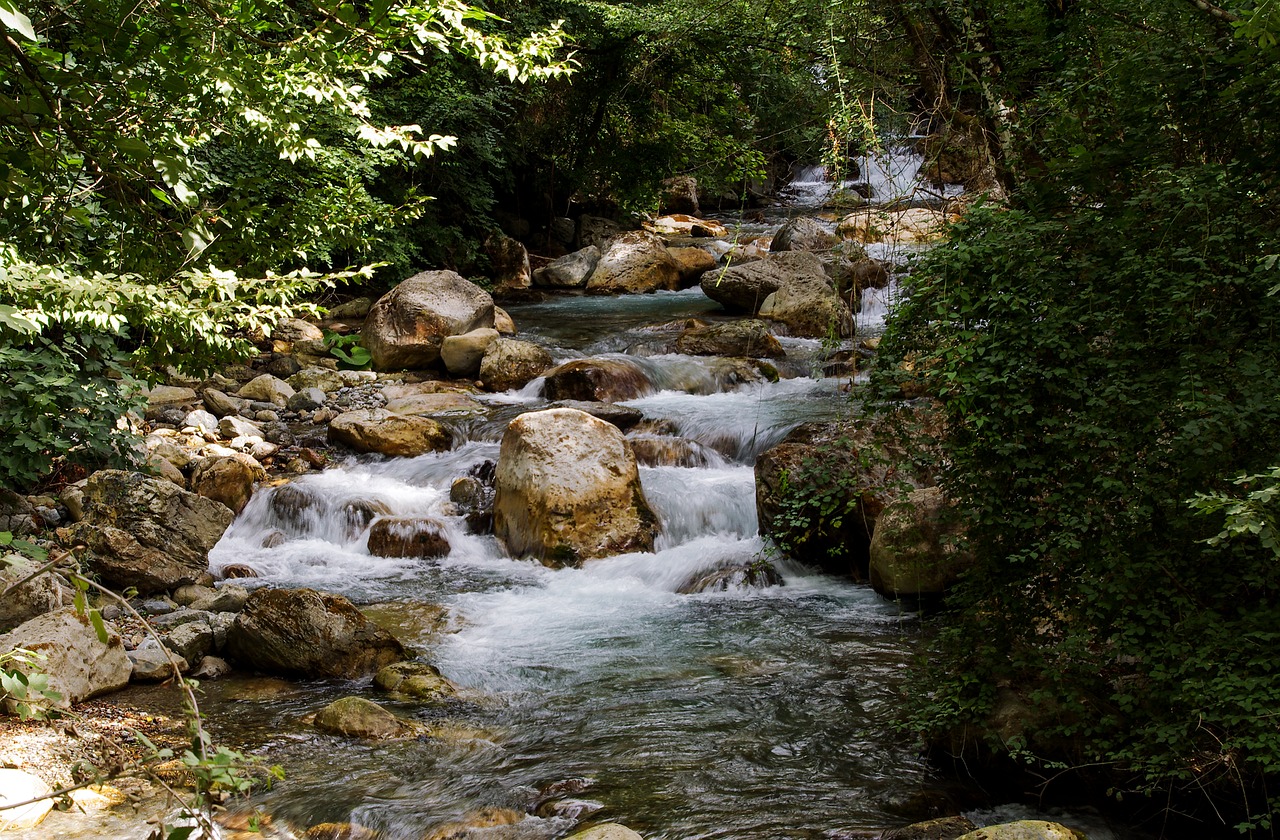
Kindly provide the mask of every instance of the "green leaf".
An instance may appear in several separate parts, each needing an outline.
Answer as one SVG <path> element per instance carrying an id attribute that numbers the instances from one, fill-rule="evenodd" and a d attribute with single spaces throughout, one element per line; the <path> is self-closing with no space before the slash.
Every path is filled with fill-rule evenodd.
<path id="1" fill-rule="evenodd" d="M 38 40 L 30 19 L 19 11 L 16 5 L 10 0 L 0 0 L 0 23 L 21 34 L 29 40 L 34 42 Z"/>

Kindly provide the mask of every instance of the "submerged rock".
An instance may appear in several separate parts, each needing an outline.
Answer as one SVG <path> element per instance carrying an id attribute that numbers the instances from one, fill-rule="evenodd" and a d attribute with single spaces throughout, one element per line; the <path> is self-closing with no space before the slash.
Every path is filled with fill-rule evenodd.
<path id="1" fill-rule="evenodd" d="M 322 731 L 361 739 L 380 740 L 415 736 L 419 729 L 411 723 L 403 720 L 376 703 L 362 698 L 352 696 L 339 699 L 320 710 L 315 716 L 315 726 Z"/>
<path id="2" fill-rule="evenodd" d="M 422 369 L 433 364 L 440 359 L 440 348 L 444 338 L 494 326 L 494 303 L 489 293 L 452 271 L 430 271 L 417 274 L 405 280 L 376 302 L 361 332 L 364 347 L 371 353 L 374 370 Z"/>
<path id="3" fill-rule="evenodd" d="M 267 672 L 315 677 L 357 678 L 406 657 L 406 651 L 399 641 L 370 621 L 343 596 L 306 589 L 260 589 L 252 594 L 228 633 L 226 655 L 239 665 Z"/>
<path id="4" fill-rule="evenodd" d="M 522 835 L 514 833 L 514 829 L 502 831 L 504 827 L 515 826 L 526 819 L 525 815 L 510 809 L 489 807 L 465 814 L 459 821 L 447 823 L 424 835 L 423 840 L 472 840 L 510 838 L 514 839 Z"/>
<path id="5" fill-rule="evenodd" d="M 578 565 L 585 560 L 634 551 L 652 551 L 658 525 L 641 489 L 636 461 L 627 440 L 616 427 L 583 412 L 570 409 L 552 409 L 520 415 L 509 426 L 502 440 L 496 476 L 495 531 L 514 556 L 531 556 L 550 566 Z"/>
<path id="6" fill-rule="evenodd" d="M 912 824 L 901 828 L 885 830 L 881 835 L 881 840 L 954 840 L 978 828 L 973 822 L 963 816 L 950 816 Z"/>
<path id="7" fill-rule="evenodd" d="M 385 667 L 379 670 L 374 678 L 374 685 L 381 690 L 432 703 L 439 703 L 456 699 L 458 695 L 458 687 L 446 678 L 431 664 L 420 662 L 400 662 Z"/>
<path id="8" fill-rule="evenodd" d="M 782 577 L 770 563 L 762 561 L 727 566 L 696 574 L 675 590 L 680 594 L 694 594 L 708 592 L 766 588 L 785 585 Z"/>

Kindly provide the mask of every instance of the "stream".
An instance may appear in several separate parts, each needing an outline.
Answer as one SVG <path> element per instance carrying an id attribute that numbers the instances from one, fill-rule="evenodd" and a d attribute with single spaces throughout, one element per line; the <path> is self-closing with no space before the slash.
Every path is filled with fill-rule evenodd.
<path id="1" fill-rule="evenodd" d="M 956 811 L 951 785 L 920 756 L 916 744 L 893 728 L 906 677 L 917 662 L 924 630 L 915 616 L 863 587 L 770 555 L 757 532 L 753 471 L 755 458 L 802 422 L 835 418 L 857 410 L 837 379 L 820 376 L 821 342 L 785 338 L 780 381 L 734 386 L 717 381 L 706 359 L 645 352 L 654 325 L 685 318 L 723 319 L 718 307 L 697 289 L 617 297 L 566 296 L 507 307 L 525 339 L 543 344 L 557 360 L 626 353 L 654 382 L 653 392 L 626 403 L 694 444 L 700 466 L 641 467 L 643 489 L 663 528 L 654 552 L 600 559 L 577 569 L 554 570 L 506 556 L 495 537 L 473 534 L 448 505 L 451 481 L 497 456 L 502 430 L 514 415 L 546 406 L 539 379 L 519 391 L 479 396 L 487 412 L 447 418 L 459 443 L 449 452 L 397 459 L 362 456 L 296 480 L 335 512 L 348 503 L 379 502 L 394 515 L 429 516 L 442 522 L 453 551 L 440 560 L 371 557 L 363 524 L 325 515 L 281 521 L 271 509 L 271 491 L 258 493 L 210 556 L 211 569 L 246 562 L 271 586 L 310 587 L 345 594 L 463 689 L 463 699 L 443 709 L 387 700 L 366 681 L 296 682 L 238 676 L 205 684 L 205 709 L 213 734 L 260 752 L 287 769 L 287 779 L 247 803 L 299 834 L 318 822 L 355 822 L 391 840 L 415 840 L 483 808 L 530 809 L 546 786 L 574 779 L 578 813 L 548 811 L 501 830 L 452 836 L 552 838 L 571 832 L 576 817 L 621 822 L 650 838 L 819 838 L 853 836 Z M 305 717 L 341 696 L 373 698 L 402 716 L 433 722 L 441 737 L 370 743 L 318 733 Z M 765 556 L 775 563 L 785 585 L 685 595 L 677 591 L 701 573 Z M 858 320 L 859 339 L 882 329 L 891 288 L 869 292 Z M 1097 828 L 1093 840 L 1117 836 Z"/>

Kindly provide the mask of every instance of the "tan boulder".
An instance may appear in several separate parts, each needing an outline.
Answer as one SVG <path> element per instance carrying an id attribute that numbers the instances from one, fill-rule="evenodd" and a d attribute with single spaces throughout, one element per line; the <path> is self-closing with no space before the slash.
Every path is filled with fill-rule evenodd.
<path id="1" fill-rule="evenodd" d="M 758 311 L 758 316 L 785 324 L 789 333 L 794 336 L 815 338 L 852 336 L 854 327 L 853 317 L 849 307 L 825 278 L 801 277 L 790 280 L 764 299 Z"/>
<path id="2" fill-rule="evenodd" d="M 495 533 L 504 540 L 512 556 L 531 556 L 550 566 L 578 565 L 585 560 L 634 551 L 651 551 L 659 527 L 641 489 L 636 461 L 627 440 L 615 426 L 574 409 L 552 409 L 520 415 L 508 427 L 502 441 L 497 467 L 494 518 Z"/>
<path id="3" fill-rule="evenodd" d="M 837 237 L 833 234 L 819 221 L 809 216 L 800 216 L 787 221 L 773 237 L 770 248 L 773 252 L 796 251 L 825 251 L 831 249 L 838 241 Z"/>
<path id="4" fill-rule="evenodd" d="M 838 223 L 836 232 L 841 238 L 854 240 L 861 243 L 888 242 L 908 243 L 930 241 L 941 237 L 945 223 L 953 217 L 945 211 L 926 208 L 911 208 L 903 210 L 889 210 L 870 208 L 859 210 L 846 216 Z"/>
<path id="5" fill-rule="evenodd" d="M 438 391 L 439 392 L 411 394 L 386 402 L 385 408 L 393 413 L 405 415 L 428 415 L 467 414 L 483 411 L 484 407 L 477 401 L 465 393 L 458 392 Z"/>
<path id="6" fill-rule="evenodd" d="M 386 455 L 414 457 L 428 452 L 447 450 L 452 444 L 452 434 L 439 423 L 427 417 L 396 414 L 384 408 L 345 412 L 332 420 L 327 431 L 329 439 L 361 452 L 377 453 Z"/>
<path id="7" fill-rule="evenodd" d="M 622 358 L 598 358 L 570 360 L 545 373 L 544 395 L 550 400 L 578 400 L 592 402 L 615 402 L 638 398 L 653 391 L 653 386 L 644 370 L 631 360 Z"/>
<path id="8" fill-rule="evenodd" d="M 728 229 L 719 221 L 704 219 L 691 215 L 680 213 L 676 213 L 656 218 L 652 222 L 644 224 L 646 228 L 658 234 L 669 236 L 694 236 L 722 238 L 728 235 Z"/>
<path id="9" fill-rule="evenodd" d="M 503 336 L 510 336 L 517 334 L 517 328 L 510 314 L 503 308 L 495 306 L 494 313 L 494 328 Z"/>
<path id="10" fill-rule="evenodd" d="M 768 297 L 784 285 L 800 279 L 815 279 L 825 282 L 825 273 L 820 259 L 813 253 L 796 251 L 771 254 L 765 259 L 731 266 L 725 270 L 704 273 L 699 285 L 706 295 L 729 311 L 754 315 Z"/>
<path id="11" fill-rule="evenodd" d="M 718 264 L 716 258 L 705 249 L 696 247 L 669 247 L 668 252 L 677 263 L 681 287 L 686 287 L 697 283 L 703 273 L 715 268 Z"/>
<path id="12" fill-rule="evenodd" d="M 1059 823 L 1039 820 L 1023 820 L 1013 822 L 989 826 L 964 834 L 957 840 L 1087 840 L 1086 835 Z"/>
<path id="13" fill-rule="evenodd" d="M 458 377 L 473 377 L 478 373 L 486 348 L 499 338 L 498 330 L 491 328 L 481 328 L 459 335 L 447 336 L 442 340 L 440 353 L 441 359 L 450 375 Z"/>
<path id="14" fill-rule="evenodd" d="M 645 293 L 660 290 L 676 290 L 680 284 L 680 267 L 658 237 L 645 231 L 632 231 L 620 235 L 611 242 L 588 279 L 586 286 L 588 293 L 603 294 Z"/>
<path id="15" fill-rule="evenodd" d="M 374 370 L 422 369 L 439 361 L 441 344 L 445 337 L 494 326 L 494 303 L 489 293 L 452 271 L 427 271 L 408 278 L 376 302 L 367 319 L 361 333 L 363 346 L 371 353 Z"/>
<path id="16" fill-rule="evenodd" d="M 535 271 L 533 275 L 533 281 L 536 286 L 555 288 L 581 288 L 585 286 L 601 257 L 601 249 L 593 244 L 582 249 L 558 258 Z"/>
<path id="17" fill-rule="evenodd" d="M 759 358 L 782 358 L 786 353 L 764 322 L 757 320 L 744 320 L 725 323 L 693 327 L 682 332 L 675 342 L 675 350 L 682 354 L 712 356 L 733 356 Z"/>

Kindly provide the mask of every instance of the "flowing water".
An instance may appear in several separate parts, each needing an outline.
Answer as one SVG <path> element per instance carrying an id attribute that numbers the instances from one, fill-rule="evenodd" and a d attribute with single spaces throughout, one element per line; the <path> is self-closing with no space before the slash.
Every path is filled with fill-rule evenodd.
<path id="1" fill-rule="evenodd" d="M 273 510 L 270 493 L 258 493 L 211 556 L 211 567 L 248 562 L 270 586 L 311 586 L 344 594 L 361 604 L 465 690 L 465 701 L 443 711 L 391 703 L 404 716 L 447 720 L 452 737 L 370 744 L 319 734 L 301 719 L 336 697 L 354 693 L 381 700 L 366 682 L 292 685 L 243 679 L 209 683 L 211 724 L 287 766 L 289 779 L 253 803 L 293 826 L 352 820 L 399 838 L 413 838 L 485 805 L 524 809 L 546 784 L 579 777 L 592 781 L 584 796 L 603 808 L 594 818 L 622 821 L 652 838 L 824 837 L 839 829 L 883 827 L 909 821 L 914 801 L 941 785 L 910 743 L 890 728 L 906 671 L 912 666 L 920 630 L 916 619 L 865 588 L 778 560 L 785 586 L 684 595 L 678 589 L 710 570 L 766 556 L 755 521 L 753 461 L 802 421 L 831 418 L 853 410 L 834 379 L 800 377 L 734 387 L 708 375 L 706 359 L 661 354 L 635 358 L 655 385 L 652 393 L 627 403 L 697 444 L 706 455 L 699 467 L 642 467 L 641 484 L 663 527 L 655 552 L 590 561 L 583 569 L 554 570 L 507 557 L 494 537 L 471 534 L 447 505 L 450 481 L 496 456 L 504 417 L 541 406 L 540 385 L 487 398 L 498 420 L 466 426 L 470 439 L 451 451 L 409 459 L 360 459 L 297 480 L 320 503 L 285 517 Z M 615 352 L 646 337 L 649 324 L 711 313 L 716 307 L 697 291 L 613 298 L 562 297 L 554 302 L 510 307 L 524 338 L 545 343 L 561 358 Z M 443 521 L 453 551 L 440 561 L 372 557 L 366 547 L 369 503 L 397 514 L 428 515 Z M 566 818 L 528 818 L 509 836 L 552 837 L 570 828 Z M 789 354 L 810 361 L 821 351 L 816 342 L 788 341 Z"/>

